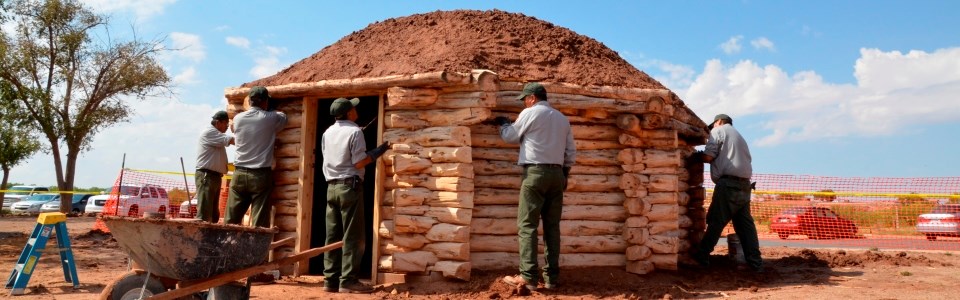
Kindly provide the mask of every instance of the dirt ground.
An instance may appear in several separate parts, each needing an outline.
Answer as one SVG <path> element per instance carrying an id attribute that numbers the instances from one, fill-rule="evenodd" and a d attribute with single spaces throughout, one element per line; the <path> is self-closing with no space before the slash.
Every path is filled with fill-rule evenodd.
<path id="1" fill-rule="evenodd" d="M 252 299 L 585 299 L 678 299 L 701 298 L 770 299 L 907 299 L 950 298 L 960 293 L 960 285 L 955 284 L 960 276 L 960 252 L 922 252 L 823 250 L 784 248 L 761 248 L 767 268 L 766 273 L 754 274 L 737 270 L 736 265 L 724 257 L 725 249 L 720 248 L 713 258 L 714 264 L 708 269 L 687 267 L 675 272 L 658 272 L 643 276 L 627 273 L 620 268 L 563 269 L 561 277 L 561 288 L 522 295 L 497 279 L 516 271 L 474 271 L 471 282 L 410 283 L 379 287 L 373 295 L 326 294 L 322 290 L 322 280 L 318 277 L 283 278 L 275 284 L 253 286 Z M 110 236 L 90 232 L 95 220 L 91 217 L 72 217 L 67 225 L 77 263 L 80 288 L 75 290 L 71 284 L 65 282 L 55 253 L 44 254 L 28 286 L 28 293 L 16 299 L 92 299 L 127 268 L 125 257 Z M 35 224 L 36 217 L 2 216 L 0 222 L 0 270 L 12 270 Z"/>

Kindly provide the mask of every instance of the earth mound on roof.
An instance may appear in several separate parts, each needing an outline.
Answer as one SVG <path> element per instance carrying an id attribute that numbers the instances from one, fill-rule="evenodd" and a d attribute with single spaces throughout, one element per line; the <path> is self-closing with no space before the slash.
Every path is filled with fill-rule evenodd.
<path id="1" fill-rule="evenodd" d="M 244 84 L 244 86 L 262 85 L 267 86 L 327 80 L 405 75 L 438 71 L 467 72 L 474 69 L 488 69 L 498 73 L 501 80 L 524 82 L 529 81 L 560 82 L 582 85 L 618 86 L 640 88 L 664 88 L 660 83 L 628 63 L 615 52 L 596 40 L 576 33 L 569 29 L 521 14 L 494 10 L 488 11 L 456 10 L 434 12 L 384 20 L 346 36 L 337 42 L 271 76 Z"/>

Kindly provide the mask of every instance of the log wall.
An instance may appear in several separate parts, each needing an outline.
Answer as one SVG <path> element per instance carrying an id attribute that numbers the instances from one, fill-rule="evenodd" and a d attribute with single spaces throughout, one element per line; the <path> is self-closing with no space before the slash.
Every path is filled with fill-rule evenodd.
<path id="1" fill-rule="evenodd" d="M 293 95 L 351 96 L 350 88 L 366 93 L 377 91 L 386 93 L 382 136 L 393 145 L 383 157 L 385 176 L 376 232 L 379 239 L 377 269 L 382 272 L 413 274 L 439 273 L 445 277 L 469 280 L 471 269 L 515 268 L 519 260 L 516 219 L 521 169 L 517 164 L 519 145 L 502 142 L 497 127 L 484 122 L 500 115 L 515 120 L 523 105 L 515 99 L 524 84 L 517 82 L 501 82 L 493 72 L 478 70 L 469 74 L 447 73 L 428 74 L 405 81 L 397 78 L 371 79 L 369 87 L 360 80 L 345 82 L 336 81 L 281 86 L 278 92 Z M 705 124 L 670 91 L 607 87 L 585 87 L 567 84 L 545 83 L 552 106 L 569 116 L 578 153 L 565 196 L 561 225 L 561 265 L 565 267 L 588 266 L 621 266 L 634 273 L 645 274 L 658 269 L 675 270 L 689 248 L 699 240 L 705 227 L 703 165 L 686 162 L 694 147 L 706 143 Z M 309 199 L 302 199 L 300 170 L 304 164 L 301 99 L 295 98 L 280 105 L 291 121 L 278 135 L 275 173 L 278 185 L 272 195 L 276 213 L 274 224 L 282 230 L 277 239 L 289 236 L 310 237 L 302 233 L 302 208 Z M 249 106 L 239 97 L 245 89 L 227 89 L 230 117 Z M 296 252 L 293 247 L 280 247 L 272 255 L 279 258 Z"/>

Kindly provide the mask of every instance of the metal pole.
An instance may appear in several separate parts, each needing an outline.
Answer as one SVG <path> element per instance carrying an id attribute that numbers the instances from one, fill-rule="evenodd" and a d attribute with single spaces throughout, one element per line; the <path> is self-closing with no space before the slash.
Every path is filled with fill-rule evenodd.
<path id="1" fill-rule="evenodd" d="M 119 216 L 119 205 L 121 196 L 121 192 L 123 180 L 123 176 L 125 171 L 125 159 L 126 155 L 124 152 L 122 162 L 121 171 L 117 185 L 115 212 L 115 215 Z"/>
<path id="2" fill-rule="evenodd" d="M 186 201 L 190 202 L 190 194 L 189 187 L 185 170 L 184 162 L 182 157 L 180 157 L 181 164 L 185 187 L 186 195 L 187 198 Z"/>

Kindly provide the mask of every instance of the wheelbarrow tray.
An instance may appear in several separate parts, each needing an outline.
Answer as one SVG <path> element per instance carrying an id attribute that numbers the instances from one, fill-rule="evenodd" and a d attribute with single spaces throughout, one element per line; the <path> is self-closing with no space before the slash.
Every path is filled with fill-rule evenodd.
<path id="1" fill-rule="evenodd" d="M 189 220 L 133 218 L 110 216 L 100 217 L 109 229 L 121 249 L 125 250 L 134 261 L 146 270 L 157 276 L 186 281 L 208 278 L 222 274 L 263 264 L 267 261 L 268 249 L 277 230 L 273 228 L 262 228 L 217 224 Z"/>

